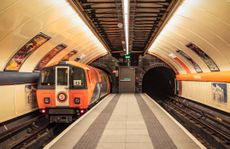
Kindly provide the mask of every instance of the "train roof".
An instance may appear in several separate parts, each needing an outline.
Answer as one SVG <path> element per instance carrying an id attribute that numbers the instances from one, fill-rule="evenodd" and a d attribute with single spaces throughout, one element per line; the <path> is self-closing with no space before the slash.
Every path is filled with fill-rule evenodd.
<path id="1" fill-rule="evenodd" d="M 90 70 L 92 67 L 85 64 L 74 61 L 60 61 L 62 62 L 57 61 L 53 63 L 52 63 L 46 67 L 50 67 L 61 64 L 67 64 L 82 68 L 88 70 Z"/>

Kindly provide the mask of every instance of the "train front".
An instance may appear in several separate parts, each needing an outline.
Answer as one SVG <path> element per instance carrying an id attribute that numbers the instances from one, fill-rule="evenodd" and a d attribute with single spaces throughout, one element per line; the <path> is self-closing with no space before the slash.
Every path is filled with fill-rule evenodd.
<path id="1" fill-rule="evenodd" d="M 37 94 L 37 98 L 38 106 L 41 112 L 45 114 L 50 120 L 50 122 L 67 123 L 71 122 L 75 119 L 80 115 L 85 112 L 84 105 L 85 105 L 84 100 L 88 98 L 86 75 L 85 70 L 79 67 L 74 66 L 70 65 L 66 62 L 61 63 L 61 64 L 45 68 L 41 71 L 38 85 Z"/>

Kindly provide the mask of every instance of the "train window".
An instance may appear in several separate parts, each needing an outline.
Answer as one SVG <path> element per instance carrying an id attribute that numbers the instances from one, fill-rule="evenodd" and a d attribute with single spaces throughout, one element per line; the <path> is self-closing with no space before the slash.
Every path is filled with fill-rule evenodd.
<path id="1" fill-rule="evenodd" d="M 57 85 L 63 85 L 67 86 L 68 84 L 68 69 L 66 68 L 58 68 L 57 71 L 57 77 L 58 77 L 57 81 Z"/>
<path id="2" fill-rule="evenodd" d="M 83 69 L 77 68 L 73 68 L 72 71 L 72 84 L 73 88 L 78 88 L 76 89 L 84 88 L 86 87 L 85 74 Z"/>
<path id="3" fill-rule="evenodd" d="M 54 68 L 48 68 L 41 71 L 41 85 L 46 85 L 50 86 L 55 84 L 55 73 Z"/>

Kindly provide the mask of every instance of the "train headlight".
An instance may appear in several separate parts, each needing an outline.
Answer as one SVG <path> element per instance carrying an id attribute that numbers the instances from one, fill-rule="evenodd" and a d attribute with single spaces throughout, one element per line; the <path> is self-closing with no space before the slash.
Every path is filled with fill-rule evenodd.
<path id="1" fill-rule="evenodd" d="M 60 92 L 57 96 L 57 98 L 60 102 L 64 102 L 67 98 L 67 96 L 64 92 Z"/>
<path id="2" fill-rule="evenodd" d="M 80 98 L 79 97 L 75 97 L 74 100 L 75 105 L 76 104 L 80 104 Z"/>
<path id="3" fill-rule="evenodd" d="M 46 113 L 46 110 L 44 109 L 41 110 L 42 113 Z"/>
<path id="4" fill-rule="evenodd" d="M 50 102 L 50 97 L 44 97 L 44 102 L 45 104 L 49 104 Z"/>

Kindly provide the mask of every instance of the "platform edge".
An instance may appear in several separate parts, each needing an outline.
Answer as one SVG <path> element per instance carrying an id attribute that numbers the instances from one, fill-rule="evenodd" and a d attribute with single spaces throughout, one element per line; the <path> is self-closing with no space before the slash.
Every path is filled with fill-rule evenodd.
<path id="1" fill-rule="evenodd" d="M 148 95 L 145 93 L 140 95 L 144 95 L 148 98 L 154 103 L 165 113 L 166 113 L 166 115 L 172 119 L 172 121 L 176 123 L 189 137 L 202 149 L 206 149 L 206 147 L 201 143 L 200 142 L 200 141 L 195 138 L 187 129 L 183 126 L 174 118 L 164 109 L 156 102 Z"/>

